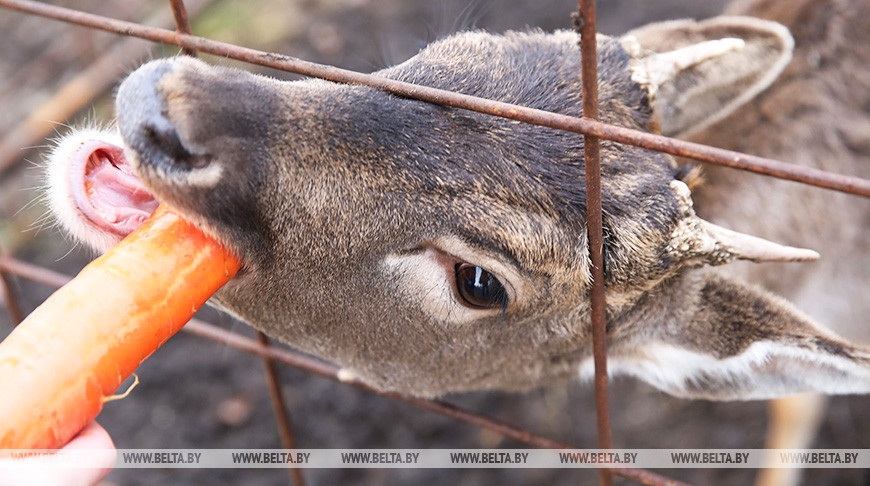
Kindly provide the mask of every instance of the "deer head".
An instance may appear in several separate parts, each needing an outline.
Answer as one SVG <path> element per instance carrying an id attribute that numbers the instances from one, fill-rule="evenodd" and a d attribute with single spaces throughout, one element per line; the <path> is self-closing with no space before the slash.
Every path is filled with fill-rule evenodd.
<path id="1" fill-rule="evenodd" d="M 527 389 L 592 371 L 588 294 L 590 279 L 585 210 L 583 143 L 581 136 L 394 96 L 374 89 L 315 80 L 283 82 L 183 57 L 146 63 L 122 84 L 116 101 L 121 142 L 87 132 L 64 141 L 53 156 L 54 186 L 75 186 L 87 176 L 108 188 L 83 197 L 78 189 L 54 188 L 55 206 L 70 208 L 64 222 L 90 241 L 112 244 L 158 199 L 168 203 L 240 255 L 245 269 L 212 300 L 216 305 L 297 348 L 334 361 L 376 387 L 427 396 L 472 389 Z M 610 373 L 629 373 L 675 395 L 722 399 L 760 398 L 809 389 L 835 393 L 870 391 L 868 353 L 826 332 L 787 303 L 754 287 L 720 278 L 711 267 L 742 258 L 758 262 L 817 259 L 814 251 L 785 247 L 713 225 L 695 216 L 685 174 L 668 155 L 603 141 L 601 146 Z M 710 21 L 655 24 L 618 38 L 598 36 L 601 119 L 631 128 L 683 135 L 721 118 L 769 84 L 791 57 L 791 38 L 782 26 L 749 18 L 725 17 Z M 581 116 L 580 52 L 575 34 L 467 32 L 434 43 L 404 63 L 377 73 L 382 76 L 576 116 Z M 124 209 L 103 218 L 113 199 Z M 126 178 L 134 171 L 141 183 Z"/>

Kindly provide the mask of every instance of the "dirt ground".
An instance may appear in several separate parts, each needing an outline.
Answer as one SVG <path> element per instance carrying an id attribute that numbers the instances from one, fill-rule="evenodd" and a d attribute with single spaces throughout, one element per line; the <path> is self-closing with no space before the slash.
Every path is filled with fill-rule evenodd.
<path id="1" fill-rule="evenodd" d="M 550 30 L 568 27 L 575 0 L 457 1 L 392 0 L 304 0 L 277 2 L 214 2 L 193 19 L 194 33 L 356 70 L 371 71 L 408 58 L 429 41 L 458 29 L 481 28 L 493 31 L 530 28 Z M 259 359 L 181 332 L 138 369 L 141 383 L 127 399 L 108 403 L 99 419 L 121 448 L 279 448 L 280 444 Z M 281 373 L 284 392 L 293 415 L 299 448 L 464 448 L 525 446 L 427 412 L 286 367 Z M 12 133 L 28 115 L 77 75 L 120 43 L 117 37 L 0 9 L 0 140 Z M 759 402 L 733 403 L 693 402 L 671 398 L 634 381 L 616 379 L 611 394 L 614 445 L 625 448 L 762 448 L 765 406 Z M 72 275 L 93 256 L 73 244 L 42 219 L 40 148 L 21 150 L 21 145 L 12 148 L 13 167 L 0 174 L 0 250 Z M 526 427 L 539 434 L 582 447 L 596 446 L 594 398 L 590 384 L 577 383 L 523 394 L 477 393 L 446 397 L 449 402 Z M 479 485 L 597 484 L 597 472 L 578 470 L 323 470 L 306 470 L 308 484 L 412 485 L 429 484 Z M 599 30 L 616 34 L 651 21 L 685 17 L 704 18 L 720 12 L 724 1 L 662 0 L 611 0 L 599 2 Z M 284 470 L 125 469 L 112 472 L 105 483 L 122 485 L 181 484 L 219 484 L 276 485 L 290 482 Z M 870 410 L 867 399 L 841 397 L 833 398 L 815 446 L 825 448 L 870 449 Z M 111 118 L 111 88 L 144 58 L 176 52 L 169 48 L 134 46 L 121 58 L 98 70 L 113 76 L 106 92 L 77 112 L 70 123 Z M 138 21 L 150 16 L 160 2 L 81 0 L 55 3 Z M 698 485 L 750 485 L 755 471 L 699 469 L 657 472 Z M 808 471 L 805 484 L 870 485 L 864 470 L 817 470 Z M 26 313 L 50 293 L 49 289 L 17 278 L 15 287 Z M 248 326 L 208 310 L 202 318 L 253 336 Z M 11 322 L 5 312 L 0 311 L 0 337 L 10 332 Z M 9 147 L 0 146 L 0 161 L 10 157 Z"/>

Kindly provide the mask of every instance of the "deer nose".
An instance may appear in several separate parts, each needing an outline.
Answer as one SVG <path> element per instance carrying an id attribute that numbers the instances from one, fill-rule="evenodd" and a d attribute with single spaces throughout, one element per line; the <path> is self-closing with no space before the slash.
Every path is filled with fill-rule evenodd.
<path id="1" fill-rule="evenodd" d="M 167 171 L 187 171 L 202 167 L 207 164 L 207 159 L 191 152 L 183 143 L 176 128 L 167 116 L 167 105 L 159 89 L 160 79 L 173 69 L 172 63 L 159 61 L 144 65 L 128 76 L 119 89 L 116 105 L 119 129 L 124 140 L 130 148 L 139 155 L 139 164 L 149 164 Z"/>

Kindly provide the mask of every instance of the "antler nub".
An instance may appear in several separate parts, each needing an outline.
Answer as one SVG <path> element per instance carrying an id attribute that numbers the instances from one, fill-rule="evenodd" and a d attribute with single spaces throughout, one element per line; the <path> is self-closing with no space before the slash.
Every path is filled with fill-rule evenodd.
<path id="1" fill-rule="evenodd" d="M 753 236 L 730 230 L 703 220 L 699 219 L 701 228 L 705 231 L 701 238 L 713 240 L 718 251 L 724 251 L 731 255 L 733 259 L 741 259 L 756 262 L 790 262 L 813 261 L 820 258 L 820 254 L 813 250 L 786 246 Z"/>
<path id="2" fill-rule="evenodd" d="M 818 260 L 821 256 L 816 251 L 782 245 L 757 237 L 727 229 L 704 220 L 694 214 L 691 193 L 686 184 L 680 181 L 672 181 L 670 186 L 686 215 L 672 235 L 669 251 L 683 261 L 691 264 L 693 260 L 700 264 L 718 265 L 728 263 L 736 259 L 747 260 L 755 262 L 793 262 Z"/>

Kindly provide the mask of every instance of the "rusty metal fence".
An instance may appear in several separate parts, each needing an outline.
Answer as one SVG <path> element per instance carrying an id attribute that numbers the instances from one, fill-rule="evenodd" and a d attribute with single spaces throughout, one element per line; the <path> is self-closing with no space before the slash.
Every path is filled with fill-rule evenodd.
<path id="1" fill-rule="evenodd" d="M 598 440 L 599 449 L 612 449 L 606 356 L 601 194 L 598 153 L 598 141 L 603 139 L 715 164 L 870 198 L 870 180 L 820 170 L 611 125 L 597 121 L 596 9 L 594 0 L 579 0 L 577 24 L 582 52 L 583 117 L 579 118 L 393 80 L 306 61 L 284 55 L 247 48 L 191 35 L 183 0 L 169 0 L 177 27 L 175 31 L 146 26 L 28 0 L 0 0 L 0 7 L 128 36 L 181 47 L 187 56 L 203 52 L 303 75 L 339 82 L 368 86 L 406 97 L 580 134 L 584 136 L 589 240 L 593 274 L 591 292 Z M 474 426 L 535 447 L 568 450 L 572 445 L 535 434 L 526 429 L 437 400 L 428 400 L 395 393 L 381 392 L 340 373 L 338 368 L 285 348 L 272 347 L 262 333 L 255 339 L 194 319 L 183 328 L 187 332 L 260 357 L 263 362 L 283 445 L 287 448 L 295 448 L 289 413 L 282 397 L 275 364 L 287 365 Z M 39 266 L 0 254 L 0 294 L 13 321 L 20 322 L 23 317 L 9 279 L 10 274 L 57 288 L 69 281 L 70 277 Z M 648 485 L 679 485 L 683 483 L 643 469 L 601 469 L 601 485 L 612 485 L 614 474 Z M 293 484 L 305 484 L 300 469 L 290 469 Z M 0 157 L 0 171 L 12 163 L 12 156 Z"/>

